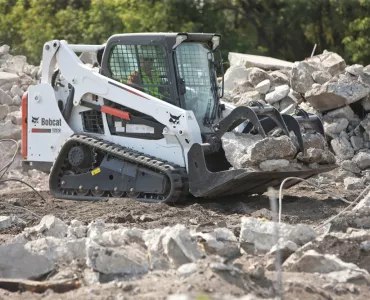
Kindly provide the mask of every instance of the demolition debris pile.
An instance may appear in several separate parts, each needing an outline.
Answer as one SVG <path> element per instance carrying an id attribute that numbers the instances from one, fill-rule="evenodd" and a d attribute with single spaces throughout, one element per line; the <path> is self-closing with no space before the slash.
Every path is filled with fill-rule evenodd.
<path id="1" fill-rule="evenodd" d="M 18 141 L 18 154 L 15 158 L 14 162 L 10 167 L 9 172 L 4 175 L 3 179 L 9 177 L 19 179 L 23 179 L 38 189 L 47 189 L 46 180 L 44 173 L 33 170 L 23 173 L 21 171 L 21 125 L 22 119 L 21 106 L 23 93 L 27 90 L 29 86 L 37 84 L 40 78 L 41 72 L 41 68 L 38 66 L 28 65 L 26 56 L 13 56 L 9 53 L 10 47 L 6 45 L 0 46 L 0 139 L 13 139 Z M 0 145 L 0 153 L 2 160 L 1 168 L 11 160 L 17 146 L 8 141 L 3 141 Z M 5 183 L 5 185 L 17 186 L 21 187 L 21 185 L 13 182 L 9 183 Z"/>
<path id="2" fill-rule="evenodd" d="M 238 106 L 247 105 L 254 101 L 258 101 L 272 106 L 281 111 L 292 113 L 297 109 L 303 109 L 309 113 L 318 114 L 322 119 L 326 136 L 326 140 L 317 134 L 304 130 L 303 137 L 307 151 L 304 155 L 300 153 L 296 156 L 297 150 L 287 136 L 262 138 L 257 136 L 245 136 L 230 133 L 224 138 L 223 143 L 229 162 L 236 168 L 243 166 L 257 168 L 264 170 L 291 170 L 303 168 L 302 163 L 314 168 L 316 164 L 330 164 L 336 161 L 341 166 L 341 170 L 335 170 L 327 175 L 332 179 L 345 184 L 347 189 L 363 189 L 370 179 L 370 65 L 364 67 L 360 65 L 347 65 L 341 56 L 335 53 L 324 51 L 324 54 L 317 55 L 299 62 L 291 63 L 267 58 L 265 61 L 256 61 L 253 56 L 235 53 L 229 53 L 230 66 L 225 75 L 225 100 Z M 261 153 L 266 153 L 266 157 L 261 157 Z"/>
<path id="3" fill-rule="evenodd" d="M 76 295 L 90 294 L 92 286 L 96 288 L 101 282 L 101 292 L 108 288 L 115 293 L 123 293 L 127 299 L 146 299 L 144 295 L 163 297 L 171 291 L 188 295 L 168 299 L 196 299 L 199 290 L 224 296 L 215 299 L 255 299 L 276 297 L 278 293 L 273 281 L 277 247 L 277 239 L 275 235 L 275 223 L 252 218 L 243 217 L 238 228 L 238 237 L 226 227 L 216 227 L 211 230 L 201 230 L 195 226 L 188 227 L 180 224 L 171 227 L 144 229 L 126 227 L 122 224 L 110 224 L 98 219 L 89 223 L 83 223 L 77 220 L 66 222 L 52 215 L 45 215 L 37 226 L 25 227 L 26 222 L 15 216 L 0 216 L 0 231 L 12 228 L 25 228 L 19 234 L 0 244 L 0 288 L 10 290 L 18 289 L 10 284 L 12 279 L 21 286 L 24 280 L 33 280 L 33 284 L 38 282 L 40 288 L 48 286 L 51 290 L 63 292 L 80 288 Z M 305 286 L 314 297 L 322 293 L 342 295 L 360 294 L 360 290 L 368 285 L 370 281 L 368 258 L 370 234 L 368 230 L 354 228 L 346 233 L 335 231 L 320 235 L 309 225 L 280 223 L 278 227 L 280 234 L 279 246 L 281 250 L 282 268 L 285 278 L 290 278 L 289 285 L 291 290 L 299 282 L 297 274 L 313 276 Z M 339 247 L 351 244 L 350 250 L 338 252 Z M 253 298 L 240 298 L 235 295 L 248 295 Z M 151 284 L 144 284 L 146 278 L 150 279 Z M 322 287 L 315 287 L 318 281 Z"/>

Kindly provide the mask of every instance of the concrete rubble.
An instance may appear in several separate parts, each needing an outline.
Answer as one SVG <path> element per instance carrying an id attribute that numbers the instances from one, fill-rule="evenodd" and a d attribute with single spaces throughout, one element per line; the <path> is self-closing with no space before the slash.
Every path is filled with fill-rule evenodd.
<path id="1" fill-rule="evenodd" d="M 8 178 L 12 178 L 25 181 L 33 186 L 38 190 L 45 190 L 47 185 L 47 175 L 39 171 L 39 176 L 36 178 L 30 174 L 22 170 L 21 163 L 22 158 L 20 149 L 21 129 L 21 99 L 25 91 L 31 86 L 35 85 L 39 82 L 41 74 L 41 66 L 28 65 L 26 56 L 14 56 L 10 54 L 11 50 L 8 45 L 2 45 L 0 53 L 0 139 L 14 139 L 18 141 L 19 149 L 14 162 L 9 169 L 11 171 L 4 175 L 4 179 Z M 0 154 L 4 160 L 10 161 L 15 149 L 10 141 L 0 143 Z M 20 182 L 6 182 L 1 184 L 1 188 L 26 188 Z"/>
<path id="2" fill-rule="evenodd" d="M 0 245 L 0 278 L 17 278 L 32 279 L 36 279 L 47 273 L 51 272 L 55 267 L 53 262 L 49 259 L 41 254 L 35 254 L 30 252 L 25 248 L 23 244 L 17 243 L 12 244 Z"/>
<path id="3" fill-rule="evenodd" d="M 287 271 L 295 272 L 322 273 L 328 273 L 341 271 L 346 270 L 359 270 L 360 268 L 354 264 L 344 262 L 334 255 L 326 254 L 320 254 L 313 250 L 308 250 L 295 262 L 287 261 L 283 264 L 283 268 Z M 364 270 L 365 274 L 368 272 Z"/>
<path id="4" fill-rule="evenodd" d="M 24 228 L 26 226 L 26 222 L 20 218 L 16 216 L 0 216 L 0 229 L 5 229 L 13 227 L 13 226 L 18 227 Z"/>
<path id="5" fill-rule="evenodd" d="M 298 245 L 302 245 L 316 238 L 316 234 L 310 226 L 302 224 L 294 225 L 295 226 L 283 223 L 276 224 L 273 222 L 266 222 L 251 218 L 243 218 L 241 224 L 240 241 L 244 249 L 248 249 L 259 252 L 266 252 L 270 251 L 272 247 L 276 245 L 277 242 L 276 237 L 276 226 L 278 227 L 279 235 L 284 241 L 290 241 Z"/>
<path id="6" fill-rule="evenodd" d="M 293 113 L 296 108 L 301 108 L 320 117 L 322 121 L 326 135 L 322 136 L 313 129 L 302 126 L 303 135 L 308 134 L 322 137 L 322 144 L 305 145 L 305 153 L 299 152 L 297 140 L 294 134 L 290 136 L 296 148 L 296 152 L 284 157 L 270 148 L 264 158 L 257 157 L 258 166 L 251 163 L 251 159 L 257 159 L 250 154 L 253 148 L 260 150 L 255 144 L 260 143 L 261 139 L 258 135 L 254 136 L 247 134 L 227 134 L 223 136 L 222 141 L 227 159 L 234 168 L 246 168 L 250 170 L 274 172 L 278 171 L 304 169 L 314 163 L 323 164 L 331 164 L 335 163 L 341 168 L 331 171 L 338 173 L 346 171 L 349 176 L 342 176 L 341 181 L 344 185 L 344 178 L 348 177 L 346 186 L 350 189 L 359 189 L 363 187 L 360 181 L 355 185 L 348 183 L 359 178 L 365 178 L 370 171 L 370 133 L 370 74 L 367 67 L 360 65 L 347 65 L 343 58 L 334 52 L 324 51 L 324 53 L 290 64 L 280 64 L 261 67 L 254 64 L 247 65 L 247 56 L 240 54 L 230 53 L 231 68 L 226 71 L 227 78 L 233 78 L 234 86 L 230 89 L 226 84 L 224 101 L 231 102 L 236 106 L 245 105 L 256 100 L 267 105 L 271 105 L 281 111 L 292 105 L 286 113 Z M 267 136 L 275 141 L 279 136 L 270 131 Z M 236 85 L 245 89 L 235 89 Z M 280 130 L 280 137 L 285 135 Z M 316 148 L 323 150 L 319 152 Z"/>
<path id="7" fill-rule="evenodd" d="M 336 253 L 337 244 L 352 245 L 350 251 L 357 251 L 365 260 L 370 248 L 370 234 L 368 230 L 362 230 L 349 233 L 333 232 L 318 236 L 310 226 L 302 224 L 291 225 L 284 223 L 279 224 L 247 217 L 241 219 L 239 239 L 228 228 L 216 228 L 211 231 L 193 231 L 180 224 L 170 227 L 143 230 L 135 228 L 127 228 L 120 224 L 113 227 L 98 219 L 87 226 L 77 220 L 73 220 L 67 224 L 59 218 L 49 215 L 42 219 L 38 225 L 24 229 L 21 235 L 26 236 L 37 231 L 32 240 L 20 242 L 19 240 L 0 245 L 0 277 L 12 278 L 38 279 L 47 276 L 57 280 L 76 278 L 76 272 L 82 272 L 84 286 L 94 286 L 108 282 L 120 282 L 120 277 L 133 283 L 143 276 L 152 276 L 158 272 L 167 272 L 184 280 L 200 274 L 233 274 L 230 278 L 245 276 L 242 270 L 248 269 L 249 278 L 265 278 L 265 271 L 274 270 L 276 252 L 280 252 L 284 274 L 313 274 L 329 284 L 348 283 L 358 285 L 370 283 L 370 277 L 368 270 L 353 262 L 354 254 L 343 252 Z M 260 258 L 262 265 L 252 267 L 244 259 Z M 162 256 L 162 264 L 153 264 L 152 258 L 155 253 L 157 261 Z M 52 230 L 60 228 L 60 235 Z M 279 240 L 275 234 L 277 228 L 279 232 Z M 126 290 L 131 292 L 132 287 L 126 286 Z"/>

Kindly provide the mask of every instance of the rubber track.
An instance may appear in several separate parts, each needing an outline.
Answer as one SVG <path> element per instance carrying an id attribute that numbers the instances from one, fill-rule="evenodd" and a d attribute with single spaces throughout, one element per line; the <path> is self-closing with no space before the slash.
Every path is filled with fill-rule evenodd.
<path id="1" fill-rule="evenodd" d="M 104 140 L 84 135 L 74 135 L 67 140 L 61 149 L 51 169 L 49 180 L 50 192 L 57 198 L 73 200 L 102 200 L 112 196 L 108 192 L 109 196 L 103 196 L 99 197 L 93 196 L 67 195 L 62 193 L 62 189 L 58 184 L 59 177 L 62 172 L 61 168 L 71 146 L 77 143 L 86 145 L 99 150 L 115 157 L 158 172 L 167 176 L 171 185 L 170 192 L 166 195 L 159 195 L 165 198 L 163 199 L 155 199 L 150 198 L 154 194 L 148 194 L 149 198 L 141 197 L 136 199 L 137 201 L 150 202 L 161 202 L 171 204 L 182 201 L 189 192 L 187 174 L 185 168 L 179 166 L 166 161 L 159 160 L 159 159 L 124 147 Z"/>

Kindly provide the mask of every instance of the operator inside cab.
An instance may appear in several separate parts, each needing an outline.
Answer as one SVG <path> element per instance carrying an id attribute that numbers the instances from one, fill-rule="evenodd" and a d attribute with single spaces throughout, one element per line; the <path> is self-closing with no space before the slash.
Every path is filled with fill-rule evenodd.
<path id="1" fill-rule="evenodd" d="M 160 92 L 160 86 L 161 82 L 159 73 L 153 67 L 154 59 L 147 53 L 143 53 L 139 55 L 139 65 L 137 70 L 131 73 L 128 78 L 127 83 L 137 87 L 142 87 L 143 91 L 157 98 L 162 99 L 162 95 Z"/>

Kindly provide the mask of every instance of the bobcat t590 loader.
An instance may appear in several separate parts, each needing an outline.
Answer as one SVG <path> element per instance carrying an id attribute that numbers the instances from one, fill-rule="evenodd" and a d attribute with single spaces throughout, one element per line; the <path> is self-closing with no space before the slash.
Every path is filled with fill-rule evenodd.
<path id="1" fill-rule="evenodd" d="M 94 200 L 110 197 L 131 197 L 140 201 L 174 203 L 189 193 L 196 197 L 215 197 L 242 193 L 251 194 L 264 193 L 269 186 L 278 187 L 282 180 L 289 176 L 308 178 L 316 174 L 332 170 L 332 166 L 293 172 L 251 172 L 246 169 L 233 169 L 226 159 L 221 144 L 221 138 L 227 131 L 257 132 L 265 138 L 267 132 L 275 127 L 280 127 L 288 137 L 291 130 L 296 136 L 302 152 L 304 150 L 300 126 L 301 122 L 315 123 L 323 135 L 322 123 L 317 116 L 308 114 L 294 115 L 281 114 L 274 107 L 257 104 L 236 108 L 220 101 L 223 94 L 223 82 L 218 84 L 217 73 L 222 74 L 222 59 L 219 51 L 220 35 L 191 33 L 114 34 L 104 45 L 69 45 L 65 40 L 55 40 L 45 43 L 43 50 L 41 83 L 27 90 L 22 99 L 23 122 L 22 129 L 22 152 L 24 164 L 40 170 L 46 167 L 50 170 L 49 183 L 51 193 L 57 198 L 80 200 Z M 83 63 L 76 54 L 95 50 L 100 67 L 96 71 Z M 294 185 L 298 181 L 291 181 L 288 186 Z"/>

